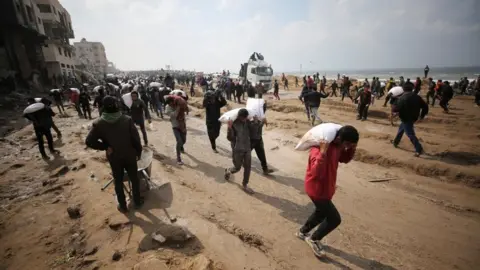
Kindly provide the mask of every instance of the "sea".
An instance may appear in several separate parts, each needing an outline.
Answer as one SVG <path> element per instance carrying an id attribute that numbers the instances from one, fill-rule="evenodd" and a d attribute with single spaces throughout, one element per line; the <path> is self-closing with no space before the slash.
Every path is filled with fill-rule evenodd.
<path id="1" fill-rule="evenodd" d="M 294 75 L 303 77 L 305 75 L 312 75 L 318 73 L 322 76 L 324 76 L 328 79 L 336 79 L 338 73 L 341 76 L 345 75 L 358 80 L 362 80 L 366 78 L 370 80 L 374 77 L 378 77 L 382 80 L 386 80 L 392 77 L 396 80 L 402 75 L 405 79 L 410 78 L 413 82 L 417 77 L 424 78 L 424 68 L 396 68 L 394 69 L 368 69 L 360 70 L 362 69 L 354 70 L 332 70 L 324 71 L 320 70 L 316 71 L 312 70 L 307 71 L 289 72 L 283 72 L 286 74 Z M 480 74 L 480 66 L 478 67 L 431 67 L 428 76 L 433 78 L 435 80 L 447 80 L 452 82 L 460 80 L 462 78 L 466 77 L 471 81 L 477 79 Z M 281 72 L 276 72 L 275 75 L 281 75 Z"/>

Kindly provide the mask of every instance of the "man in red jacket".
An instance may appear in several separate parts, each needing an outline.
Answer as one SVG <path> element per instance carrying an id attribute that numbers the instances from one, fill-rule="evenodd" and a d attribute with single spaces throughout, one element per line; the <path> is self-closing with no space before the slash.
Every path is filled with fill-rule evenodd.
<path id="1" fill-rule="evenodd" d="M 315 210 L 308 219 L 303 227 L 296 233 L 297 237 L 307 242 L 316 256 L 322 258 L 325 254 L 321 240 L 332 231 L 339 226 L 341 219 L 340 215 L 333 203 L 332 198 L 335 192 L 336 186 L 338 163 L 347 163 L 351 161 L 355 153 L 356 147 L 359 140 L 359 133 L 353 126 L 344 126 L 338 131 L 335 139 L 330 143 L 324 141 L 320 142 L 319 146 L 310 148 L 309 158 L 305 180 L 305 189 L 307 194 L 313 202 L 315 206 Z M 320 226 L 311 236 L 310 233 L 316 226 Z"/>

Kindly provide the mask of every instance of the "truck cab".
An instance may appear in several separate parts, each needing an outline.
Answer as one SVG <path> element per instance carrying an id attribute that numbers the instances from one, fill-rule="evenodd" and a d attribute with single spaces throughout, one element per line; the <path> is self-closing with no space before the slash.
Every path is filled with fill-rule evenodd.
<path id="1" fill-rule="evenodd" d="M 239 76 L 242 79 L 247 80 L 254 85 L 259 83 L 263 83 L 265 91 L 271 90 L 272 86 L 272 82 L 273 70 L 270 64 L 263 60 L 263 56 L 254 52 L 247 63 L 241 64 L 241 68 Z"/>

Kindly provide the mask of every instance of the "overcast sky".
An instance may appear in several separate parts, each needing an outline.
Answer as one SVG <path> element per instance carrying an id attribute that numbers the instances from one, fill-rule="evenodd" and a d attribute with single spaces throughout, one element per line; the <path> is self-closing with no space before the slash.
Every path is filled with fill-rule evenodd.
<path id="1" fill-rule="evenodd" d="M 261 52 L 276 71 L 298 71 L 301 63 L 304 70 L 323 70 L 385 68 L 403 68 L 431 66 L 480 66 L 480 0 L 230 0 L 59 0 L 70 13 L 77 41 L 84 37 L 88 40 L 104 42 L 108 59 L 124 70 L 164 68 L 168 63 L 176 69 L 193 69 L 207 71 L 220 71 L 225 68 L 237 73 L 241 62 L 245 62 L 253 51 Z"/>

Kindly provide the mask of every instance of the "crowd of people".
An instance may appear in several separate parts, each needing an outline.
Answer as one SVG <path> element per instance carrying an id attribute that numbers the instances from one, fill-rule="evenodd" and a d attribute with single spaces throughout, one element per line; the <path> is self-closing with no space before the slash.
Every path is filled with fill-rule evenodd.
<path id="1" fill-rule="evenodd" d="M 209 141 L 213 152 L 218 153 L 216 140 L 220 136 L 221 126 L 219 120 L 222 108 L 226 106 L 228 101 L 240 103 L 245 100 L 245 93 L 250 97 L 262 98 L 265 91 L 261 84 L 253 85 L 249 82 L 235 82 L 227 77 L 218 83 L 215 90 L 206 77 L 198 78 L 186 78 L 180 82 L 168 74 L 164 77 L 159 76 L 116 79 L 105 82 L 89 91 L 86 86 L 75 89 L 57 89 L 50 94 L 54 103 L 47 98 L 29 98 L 28 104 L 43 103 L 42 109 L 24 115 L 32 122 L 38 142 L 39 151 L 44 159 L 49 159 L 45 151 L 43 138 L 45 135 L 51 155 L 60 154 L 54 147 L 51 129 L 55 130 L 59 139 L 63 135 L 53 121 L 54 112 L 51 107 L 55 102 L 59 114 L 66 114 L 63 91 L 67 93 L 79 116 L 86 119 L 92 119 L 91 93 L 96 93 L 93 99 L 93 107 L 98 109 L 98 117 L 93 123 L 85 142 L 88 147 L 105 152 L 112 171 L 118 203 L 117 209 L 124 214 L 128 209 L 123 188 L 124 173 L 127 174 L 132 184 L 132 194 L 135 207 L 141 207 L 144 201 L 140 193 L 137 163 L 141 156 L 143 149 L 137 126 L 141 130 L 144 145 L 148 147 L 149 143 L 145 122 L 151 122 L 153 112 L 160 118 L 169 117 L 176 144 L 176 159 L 179 166 L 183 165 L 182 155 L 185 151 L 187 136 L 188 95 L 182 89 L 190 87 L 190 96 L 195 96 L 195 82 L 203 88 L 203 107 L 206 113 L 205 121 Z M 346 96 L 353 102 L 358 104 L 358 120 L 367 121 L 369 107 L 374 104 L 374 100 L 386 95 L 384 106 L 390 101 L 393 116 L 398 116 L 401 122 L 397 134 L 391 142 L 397 148 L 405 132 L 414 146 L 416 156 L 423 154 L 423 148 L 415 134 L 414 126 L 417 120 L 421 120 L 429 113 L 429 105 L 434 106 L 435 100 L 439 99 L 444 112 L 448 113 L 450 100 L 454 97 L 454 90 L 448 81 L 428 79 L 427 103 L 420 95 L 422 80 L 418 77 L 414 83 L 401 77 L 398 82 L 392 78 L 384 83 L 374 76 L 371 81 L 367 79 L 355 84 L 346 75 L 340 80 L 335 80 L 328 88 L 325 76 L 321 77 L 317 74 L 303 77 L 303 86 L 299 99 L 304 105 L 309 123 L 313 126 L 323 122 L 318 112 L 322 99 L 337 96 L 336 89 L 340 90 L 342 102 Z M 315 210 L 295 236 L 307 242 L 316 256 L 321 257 L 325 255 L 321 240 L 340 224 L 342 218 L 331 200 L 335 192 L 338 163 L 349 163 L 353 158 L 360 135 L 354 127 L 346 125 L 340 128 L 333 141 L 322 141 L 310 149 L 305 180 L 305 191 L 315 206 Z M 226 136 L 231 145 L 231 157 L 233 166 L 225 169 L 224 174 L 225 181 L 230 181 L 232 175 L 243 170 L 242 187 L 247 194 L 255 194 L 249 185 L 252 162 L 251 152 L 255 150 L 265 176 L 274 172 L 268 166 L 263 138 L 263 127 L 268 124 L 265 119 L 260 119 L 256 116 L 252 117 L 247 109 L 240 109 L 235 120 L 228 123 Z M 477 94 L 475 100 L 478 106 L 480 97 L 480 76 L 473 87 Z M 273 88 L 274 99 L 279 99 L 279 84 L 276 79 Z M 458 83 L 461 90 L 472 84 L 465 79 Z M 123 97 L 128 93 L 131 97 L 131 104 L 126 104 Z M 394 87 L 401 87 L 401 95 L 394 94 Z M 281 81 L 288 88 L 288 82 L 286 76 L 282 76 Z M 181 89 L 174 93 L 176 83 L 181 85 Z M 267 110 L 266 102 L 262 112 Z M 354 95 L 350 94 L 353 86 Z M 311 233 L 315 227 L 319 228 Z"/>

